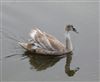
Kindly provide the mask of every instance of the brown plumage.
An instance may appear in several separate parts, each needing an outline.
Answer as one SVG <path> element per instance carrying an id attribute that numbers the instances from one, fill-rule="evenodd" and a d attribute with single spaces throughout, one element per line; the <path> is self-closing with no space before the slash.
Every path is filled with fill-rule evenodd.
<path id="1" fill-rule="evenodd" d="M 53 36 L 47 33 L 42 31 L 38 28 L 35 27 L 35 29 L 34 27 L 30 33 L 30 37 L 33 39 L 29 41 L 30 42 L 24 43 L 19 42 L 20 45 L 27 50 L 33 52 L 34 53 L 48 55 L 62 55 L 68 53 L 72 51 L 72 45 L 69 34 L 69 31 L 73 30 L 73 26 L 71 25 L 67 25 L 65 29 L 66 29 L 66 35 L 67 41 L 66 39 L 67 43 L 66 42 L 67 45 L 66 46 L 63 44 L 57 39 Z"/>

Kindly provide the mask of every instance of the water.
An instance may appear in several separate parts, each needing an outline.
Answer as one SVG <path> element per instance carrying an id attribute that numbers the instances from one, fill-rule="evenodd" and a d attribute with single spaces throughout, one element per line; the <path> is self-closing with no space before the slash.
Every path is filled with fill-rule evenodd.
<path id="1" fill-rule="evenodd" d="M 16 56 L 14 56 L 7 58 L 2 61 L 2 80 L 5 81 L 98 81 L 99 79 L 99 30 L 98 32 L 99 26 L 99 3 L 97 2 L 63 2 L 59 3 L 53 2 L 8 2 L 10 3 L 4 2 L 2 8 L 2 23 L 3 31 L 7 33 L 7 35 L 8 35 L 12 36 L 21 41 L 24 41 L 30 38 L 29 35 L 30 30 L 31 30 L 34 25 L 41 28 L 42 30 L 47 32 L 53 35 L 65 44 L 64 29 L 67 23 L 68 24 L 72 24 L 78 29 L 79 33 L 80 34 L 76 34 L 72 32 L 71 33 L 72 42 L 74 47 L 71 64 L 70 68 L 72 69 L 72 70 L 79 66 L 80 70 L 75 73 L 73 77 L 69 77 L 67 72 L 66 74 L 66 68 L 65 68 L 67 63 L 66 61 L 67 57 L 62 58 L 58 58 L 35 56 L 31 57 L 30 55 L 26 56 L 25 54 L 25 50 L 20 47 L 17 43 L 17 42 L 5 37 L 2 38 L 3 43 L 2 50 L 2 56 L 4 57 L 12 54 Z M 15 54 L 20 54 L 18 55 Z"/>

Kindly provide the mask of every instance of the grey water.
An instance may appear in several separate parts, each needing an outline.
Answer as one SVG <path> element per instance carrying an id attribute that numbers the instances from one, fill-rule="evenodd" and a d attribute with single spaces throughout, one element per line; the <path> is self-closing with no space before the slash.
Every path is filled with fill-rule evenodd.
<path id="1" fill-rule="evenodd" d="M 5 59 L 2 60 L 2 80 L 5 81 L 99 81 L 99 3 L 97 2 L 3 2 L 2 7 L 2 30 L 7 34 L 3 34 L 2 41 L 2 57 L 8 56 L 13 54 L 14 55 L 15 53 L 15 56 L 9 57 Z M 35 56 L 32 57 L 31 55 L 26 56 L 27 54 L 24 49 L 21 48 L 16 41 L 14 41 L 11 39 L 7 38 L 7 36 L 10 36 L 15 38 L 23 42 L 27 41 L 30 37 L 29 34 L 33 27 L 33 26 L 37 26 L 38 27 L 42 30 L 46 32 L 51 34 L 61 41 L 65 45 L 64 28 L 67 24 L 72 24 L 76 27 L 79 32 L 79 34 L 75 34 L 74 32 L 71 32 L 71 38 L 73 45 L 74 49 L 73 50 L 72 60 L 70 63 L 70 69 L 72 70 L 79 66 L 80 69 L 74 75 L 70 76 L 66 72 L 66 63 L 68 63 L 67 58 L 67 57 L 62 58 L 58 58 Z"/>

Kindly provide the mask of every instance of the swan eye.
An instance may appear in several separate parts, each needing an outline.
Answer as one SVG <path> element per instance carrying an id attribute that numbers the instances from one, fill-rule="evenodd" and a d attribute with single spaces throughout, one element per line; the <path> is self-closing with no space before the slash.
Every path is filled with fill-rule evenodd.
<path id="1" fill-rule="evenodd" d="M 30 45 L 35 46 L 35 44 L 33 43 Z"/>

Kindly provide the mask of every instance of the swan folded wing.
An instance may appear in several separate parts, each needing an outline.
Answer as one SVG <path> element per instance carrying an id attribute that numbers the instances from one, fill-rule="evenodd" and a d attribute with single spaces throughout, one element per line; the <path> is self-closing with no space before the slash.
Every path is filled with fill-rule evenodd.
<path id="1" fill-rule="evenodd" d="M 49 41 L 53 48 L 57 50 L 58 52 L 58 49 L 61 53 L 62 52 L 66 51 L 66 49 L 64 45 L 58 40 L 53 36 L 49 34 L 45 33 L 45 34 L 48 38 Z"/>
<path id="2" fill-rule="evenodd" d="M 43 49 L 52 50 L 53 52 L 54 49 L 51 45 L 46 35 L 44 34 L 46 33 L 44 33 L 40 30 L 37 28 L 36 28 L 32 30 L 30 34 L 31 38 L 33 39 L 33 41 L 40 45 Z"/>
<path id="3" fill-rule="evenodd" d="M 62 52 L 66 51 L 65 48 L 65 46 L 58 40 L 53 36 L 44 32 L 43 33 L 40 29 L 36 28 L 35 29 L 34 28 L 30 34 L 31 38 L 36 42 L 43 48 L 49 50 L 55 51 L 56 50 Z"/>

